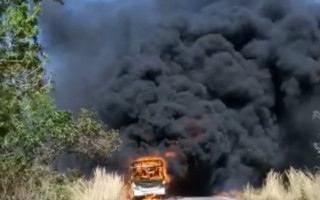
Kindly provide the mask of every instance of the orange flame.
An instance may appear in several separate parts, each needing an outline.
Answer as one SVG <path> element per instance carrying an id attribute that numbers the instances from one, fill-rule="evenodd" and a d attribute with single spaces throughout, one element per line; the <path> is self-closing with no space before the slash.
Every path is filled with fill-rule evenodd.
<path id="1" fill-rule="evenodd" d="M 155 195 L 149 195 L 143 198 L 145 199 L 142 200 L 160 200 L 161 198 L 159 196 Z"/>
<path id="2" fill-rule="evenodd" d="M 177 153 L 172 151 L 167 151 L 169 152 L 165 152 L 164 156 L 165 154 L 165 157 L 171 158 L 174 158 L 178 156 Z"/>
<path id="3" fill-rule="evenodd" d="M 140 167 L 132 174 L 131 178 L 134 179 L 142 179 L 155 180 L 164 179 L 166 186 L 169 182 L 170 184 L 171 179 L 167 172 L 168 166 L 167 162 L 161 157 L 159 156 L 145 156 L 137 159 L 133 161 L 132 167 Z M 157 166 L 155 167 L 151 167 L 151 168 L 148 166 Z"/>
<path id="4" fill-rule="evenodd" d="M 140 157 L 134 160 L 131 164 L 131 165 L 129 173 L 128 187 L 128 199 L 134 199 L 131 195 L 130 190 L 130 186 L 134 179 L 135 180 L 163 180 L 166 187 L 168 187 L 169 183 L 171 182 L 171 178 L 167 172 L 168 168 L 168 164 L 167 163 L 163 157 L 173 158 L 173 157 L 177 157 L 177 153 L 170 151 L 169 152 L 165 152 L 163 156 L 157 155 L 153 155 Z M 156 195 L 151 195 L 143 197 L 143 200 L 157 200 L 161 199 L 161 197 Z"/>

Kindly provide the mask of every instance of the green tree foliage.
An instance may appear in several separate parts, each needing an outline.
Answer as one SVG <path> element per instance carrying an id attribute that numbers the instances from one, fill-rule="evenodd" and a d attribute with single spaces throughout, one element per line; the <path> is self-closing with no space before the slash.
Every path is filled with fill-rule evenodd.
<path id="1" fill-rule="evenodd" d="M 38 26 L 38 17 L 41 13 L 41 2 L 37 1 L 33 4 L 33 8 L 29 8 L 27 0 L 0 0 L 0 7 L 0 117 L 0 198 L 3 193 L 15 195 L 14 188 L 19 188 L 20 186 L 15 185 L 17 179 L 34 180 L 33 176 L 37 171 L 32 168 L 48 163 L 53 155 L 62 148 L 68 147 L 95 156 L 107 157 L 113 151 L 117 149 L 119 142 L 118 132 L 114 131 L 107 131 L 97 119 L 94 112 L 86 110 L 82 110 L 79 116 L 75 118 L 70 112 L 57 110 L 49 95 L 51 87 L 50 83 L 43 84 L 43 63 L 48 60 L 40 44 L 35 41 L 39 31 Z"/>

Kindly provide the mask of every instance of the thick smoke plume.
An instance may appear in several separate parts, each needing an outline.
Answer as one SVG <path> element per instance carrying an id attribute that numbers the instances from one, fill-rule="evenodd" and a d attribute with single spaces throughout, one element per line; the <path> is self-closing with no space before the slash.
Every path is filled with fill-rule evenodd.
<path id="1" fill-rule="evenodd" d="M 182 195 L 210 195 L 215 190 L 224 190 L 237 188 L 249 182 L 259 184 L 266 172 L 272 168 L 281 170 L 289 166 L 302 167 L 312 167 L 317 163 L 313 144 L 318 138 L 319 128 L 312 118 L 312 111 L 319 108 L 320 80 L 320 27 L 318 11 L 315 4 L 309 5 L 297 1 L 261 0 L 154 0 L 143 1 L 120 0 L 112 2 L 73 2 L 77 9 L 68 10 L 68 0 L 65 8 L 46 1 L 41 23 L 44 30 L 44 42 L 53 61 L 50 66 L 54 66 L 56 85 L 55 100 L 60 107 L 76 110 L 81 107 L 93 107 L 97 109 L 102 119 L 111 127 L 120 129 L 124 142 L 122 149 L 118 156 L 121 165 L 124 158 L 148 152 L 174 150 L 181 154 L 180 158 L 170 160 L 171 171 L 176 181 L 171 193 Z"/>

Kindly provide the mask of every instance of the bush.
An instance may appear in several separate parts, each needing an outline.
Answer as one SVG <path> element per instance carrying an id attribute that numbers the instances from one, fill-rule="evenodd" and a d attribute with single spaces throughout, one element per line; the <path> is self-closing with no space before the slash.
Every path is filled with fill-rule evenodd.
<path id="1" fill-rule="evenodd" d="M 268 175 L 265 181 L 264 186 L 260 189 L 255 189 L 250 186 L 247 186 L 242 195 L 244 199 L 249 200 L 313 200 L 320 199 L 320 173 L 314 175 L 309 172 L 304 172 L 296 170 L 292 168 L 290 170 L 286 171 L 284 175 L 271 171 Z M 289 180 L 286 182 L 285 180 Z"/>
<path id="2" fill-rule="evenodd" d="M 67 186 L 69 183 L 65 176 L 51 171 L 48 167 L 44 166 L 35 166 L 29 167 L 27 163 L 18 165 L 16 164 L 24 162 L 17 162 L 17 159 L 22 159 L 24 158 L 12 157 L 7 157 L 5 161 L 1 160 L 0 166 L 1 170 L 0 177 L 0 199 L 3 200 L 71 200 L 71 194 L 68 190 Z"/>
<path id="3" fill-rule="evenodd" d="M 114 131 L 108 132 L 97 119 L 93 111 L 82 110 L 76 118 L 70 112 L 57 110 L 50 96 L 50 84 L 43 86 L 43 65 L 47 58 L 41 46 L 35 39 L 38 33 L 38 17 L 41 12 L 41 1 L 34 1 L 33 9 L 29 8 L 27 0 L 15 0 L 13 1 L 0 1 L 0 119 L 0 199 L 42 200 L 57 199 L 66 200 L 68 196 L 65 187 L 68 181 L 64 176 L 51 171 L 48 165 L 55 154 L 64 148 L 74 148 L 79 151 L 95 156 L 106 157 L 119 146 L 118 132 Z"/>
<path id="4" fill-rule="evenodd" d="M 108 173 L 102 168 L 96 168 L 94 173 L 94 177 L 90 180 L 80 179 L 73 184 L 70 189 L 74 200 L 126 200 L 126 195 L 125 184 L 122 176 L 114 173 Z"/>
<path id="5" fill-rule="evenodd" d="M 110 156 L 112 152 L 116 151 L 119 147 L 121 142 L 118 130 L 109 130 L 105 127 L 103 127 L 103 123 L 96 120 L 97 116 L 95 112 L 83 109 L 82 109 L 77 119 L 76 124 L 76 129 L 78 132 L 77 136 L 73 142 L 75 150 L 97 159 L 106 159 Z"/>

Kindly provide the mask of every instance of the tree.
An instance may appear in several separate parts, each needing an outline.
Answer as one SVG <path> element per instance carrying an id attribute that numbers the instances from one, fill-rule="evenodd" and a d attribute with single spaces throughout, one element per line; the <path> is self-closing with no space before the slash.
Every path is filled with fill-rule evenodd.
<path id="1" fill-rule="evenodd" d="M 106 131 L 105 127 L 98 121 L 94 112 L 87 110 L 82 110 L 78 117 L 73 117 L 72 113 L 65 111 L 60 111 L 56 109 L 52 100 L 49 95 L 51 84 L 43 85 L 43 63 L 48 62 L 48 56 L 43 52 L 43 48 L 35 39 L 38 34 L 38 17 L 41 12 L 41 1 L 34 2 L 33 7 L 30 8 L 27 0 L 2 0 L 0 3 L 0 56 L 0 187 L 0 194 L 15 194 L 14 190 L 22 185 L 17 185 L 17 177 L 28 180 L 34 176 L 34 168 L 48 163 L 54 154 L 63 148 L 69 147 L 84 152 L 93 156 L 106 156 L 116 149 L 120 141 L 118 135 L 118 131 Z M 94 138 L 100 138 L 103 142 L 99 145 L 93 145 L 89 142 Z"/>

